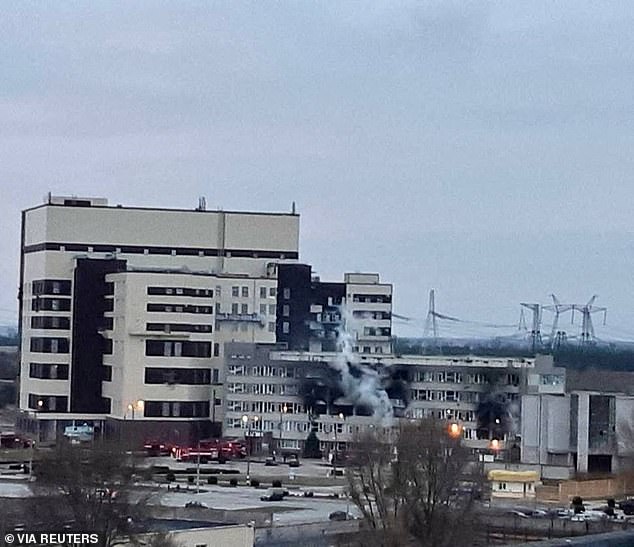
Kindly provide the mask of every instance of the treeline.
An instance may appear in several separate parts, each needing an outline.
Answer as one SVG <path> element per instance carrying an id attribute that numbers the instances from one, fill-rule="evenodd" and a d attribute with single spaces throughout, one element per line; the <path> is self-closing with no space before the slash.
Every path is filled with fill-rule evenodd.
<path id="1" fill-rule="evenodd" d="M 574 369 L 582 369 L 591 368 L 618 371 L 634 371 L 634 350 L 625 348 L 598 346 L 587 346 L 585 347 L 563 347 L 556 350 L 553 354 L 556 365 Z"/>
<path id="2" fill-rule="evenodd" d="M 489 340 L 453 341 L 439 339 L 435 341 L 417 338 L 405 338 L 393 337 L 393 350 L 396 355 L 442 355 L 446 356 L 463 355 L 476 355 L 495 357 L 534 357 L 536 352 L 525 344 L 508 344 L 495 339 Z"/>
<path id="3" fill-rule="evenodd" d="M 552 354 L 556 365 L 574 369 L 595 368 L 618 371 L 634 371 L 634 347 L 600 344 L 580 346 L 570 345 L 564 345 L 554 350 L 547 346 L 539 346 L 533 349 L 528 343 L 506 343 L 499 340 L 480 340 L 453 342 L 440 339 L 436 341 L 417 338 L 402 338 L 394 337 L 393 342 L 394 353 L 398 355 L 476 355 L 494 357 L 534 357 L 537 353 L 546 354 Z"/>
<path id="4" fill-rule="evenodd" d="M 0 346 L 18 346 L 18 338 L 17 333 L 15 334 L 0 334 Z"/>

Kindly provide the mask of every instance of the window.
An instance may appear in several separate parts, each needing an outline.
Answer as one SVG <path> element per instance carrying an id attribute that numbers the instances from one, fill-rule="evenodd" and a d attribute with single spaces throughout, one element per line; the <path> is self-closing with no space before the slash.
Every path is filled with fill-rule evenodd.
<path id="1" fill-rule="evenodd" d="M 274 304 L 270 304 L 269 307 L 269 314 L 271 315 L 275 315 L 276 313 L 276 305 Z"/>
<path id="2" fill-rule="evenodd" d="M 269 322 L 268 325 L 268 331 L 273 333 L 276 332 L 276 326 L 275 322 Z"/>
<path id="3" fill-rule="evenodd" d="M 212 370 L 212 384 L 219 384 L 219 370 L 215 368 L 213 369 Z"/>
<path id="4" fill-rule="evenodd" d="M 199 332 L 212 332 L 212 324 L 202 324 L 158 323 L 147 323 L 145 328 L 149 331 L 172 332 L 190 332 L 194 333 Z"/>
<path id="5" fill-rule="evenodd" d="M 65 364 L 31 363 L 30 363 L 29 368 L 29 377 L 34 378 L 56 380 L 54 379 L 65 380 L 69 379 L 68 378 L 69 365 Z"/>
<path id="6" fill-rule="evenodd" d="M 239 292 L 240 288 L 237 286 L 233 286 L 232 289 L 232 296 L 235 297 L 239 297 Z"/>
<path id="7" fill-rule="evenodd" d="M 287 287 L 283 289 L 283 297 L 285 300 L 289 300 L 291 297 L 291 289 Z"/>
<path id="8" fill-rule="evenodd" d="M 285 317 L 289 317 L 290 315 L 290 306 L 286 304 L 284 305 L 283 306 L 283 316 Z"/>
<path id="9" fill-rule="evenodd" d="M 237 303 L 232 303 L 232 312 L 230 312 L 234 315 L 237 315 L 239 312 L 239 304 Z"/>
<path id="10" fill-rule="evenodd" d="M 277 291 L 276 287 L 271 287 L 269 290 L 269 296 L 271 297 L 275 297 L 277 295 Z"/>
<path id="11" fill-rule="evenodd" d="M 210 385 L 210 370 L 198 368 L 145 368 L 145 384 L 175 384 L 198 385 Z"/>
<path id="12" fill-rule="evenodd" d="M 66 298 L 55 298 L 39 297 L 35 296 L 32 301 L 32 311 L 70 311 L 71 307 L 71 300 Z"/>
<path id="13" fill-rule="evenodd" d="M 563 376 L 550 374 L 541 375 L 541 385 L 561 385 L 564 383 Z M 513 384 L 516 385 L 518 384 Z"/>
<path id="14" fill-rule="evenodd" d="M 209 417 L 210 404 L 209 401 L 185 401 L 181 402 L 175 401 L 146 401 L 144 407 L 144 417 Z"/>
<path id="15" fill-rule="evenodd" d="M 219 357 L 220 355 L 220 344 L 218 343 L 214 343 L 213 346 L 213 356 L 215 357 Z"/>
<path id="16" fill-rule="evenodd" d="M 267 311 L 267 305 L 265 304 L 260 304 L 260 315 L 266 315 Z"/>
<path id="17" fill-rule="evenodd" d="M 28 407 L 43 412 L 66 412 L 68 404 L 68 396 L 54 396 L 46 395 L 28 394 Z"/>
<path id="18" fill-rule="evenodd" d="M 34 295 L 71 295 L 71 280 L 55 280 L 45 279 L 43 280 L 35 280 L 32 284 L 32 291 Z"/>
<path id="19" fill-rule="evenodd" d="M 260 298 L 266 298 L 267 296 L 267 291 L 266 287 L 260 287 Z"/>
<path id="20" fill-rule="evenodd" d="M 112 355 L 113 353 L 113 340 L 108 338 L 104 338 L 103 341 L 103 350 L 104 355 Z"/>
<path id="21" fill-rule="evenodd" d="M 288 334 L 290 331 L 290 326 L 289 322 L 285 321 L 283 323 L 283 332 L 284 334 Z"/>
<path id="22" fill-rule="evenodd" d="M 154 340 L 146 340 L 146 356 L 165 356 L 203 358 L 211 357 L 211 342 L 193 342 L 189 341 L 181 342 Z"/>
<path id="23" fill-rule="evenodd" d="M 161 312 L 170 313 L 172 312 L 198 314 L 213 314 L 213 306 L 184 305 L 175 306 L 171 304 L 155 303 L 148 303 L 146 308 L 148 312 Z"/>
<path id="24" fill-rule="evenodd" d="M 244 303 L 242 304 L 241 305 L 241 313 L 246 315 L 247 313 L 248 315 L 248 304 Z"/>
<path id="25" fill-rule="evenodd" d="M 38 337 L 32 337 L 30 341 L 30 351 L 38 353 L 69 353 L 69 340 L 66 338 Z"/>
<path id="26" fill-rule="evenodd" d="M 196 288 L 172 287 L 154 287 L 151 286 L 147 288 L 147 295 L 173 295 L 195 297 L 213 297 L 213 290 L 211 289 Z"/>
<path id="27" fill-rule="evenodd" d="M 36 329 L 66 330 L 70 329 L 70 319 L 66 317 L 54 316 L 35 316 L 31 318 L 31 328 Z"/>
<path id="28" fill-rule="evenodd" d="M 243 286 L 242 289 L 241 294 L 242 292 L 242 297 L 248 297 L 249 295 L 249 290 L 248 286 Z"/>

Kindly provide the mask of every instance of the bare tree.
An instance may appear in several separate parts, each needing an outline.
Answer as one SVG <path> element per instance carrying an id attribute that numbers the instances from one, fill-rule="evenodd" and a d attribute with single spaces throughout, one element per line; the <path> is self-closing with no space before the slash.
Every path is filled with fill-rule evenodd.
<path id="1" fill-rule="evenodd" d="M 387 434 L 379 433 L 377 429 L 360 437 L 355 444 L 347 474 L 351 499 L 360 510 L 376 544 L 385 547 L 403 546 L 408 544 L 435 547 L 471 545 L 476 521 L 474 508 L 476 498 L 481 490 L 479 474 L 474 474 L 469 451 L 463 445 L 460 439 L 450 435 L 444 422 L 426 419 L 415 423 L 407 423 Z"/>
<path id="2" fill-rule="evenodd" d="M 35 469 L 38 487 L 46 490 L 48 503 L 44 513 L 42 505 L 34 511 L 58 522 L 70 521 L 73 529 L 96 532 L 100 534 L 100 547 L 109 547 L 132 534 L 131 524 L 143 519 L 147 514 L 145 503 L 152 492 L 144 496 L 134 486 L 134 456 L 116 444 L 100 442 L 87 447 L 60 443 L 50 452 L 45 454 Z"/>

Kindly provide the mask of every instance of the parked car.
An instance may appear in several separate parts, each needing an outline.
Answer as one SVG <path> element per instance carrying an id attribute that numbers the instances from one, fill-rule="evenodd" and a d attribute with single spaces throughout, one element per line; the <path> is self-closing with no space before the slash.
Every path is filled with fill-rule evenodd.
<path id="1" fill-rule="evenodd" d="M 512 510 L 508 512 L 508 515 L 515 517 L 524 518 L 528 518 L 529 515 L 522 511 L 516 510 Z"/>
<path id="2" fill-rule="evenodd" d="M 286 493 L 282 488 L 270 488 L 265 495 L 261 496 L 261 501 L 282 501 Z"/>
<path id="3" fill-rule="evenodd" d="M 329 514 L 329 520 L 334 521 L 344 521 L 349 520 L 353 518 L 352 515 L 349 514 L 344 511 L 335 511 Z"/>
<path id="4" fill-rule="evenodd" d="M 539 509 L 533 509 L 535 510 L 530 510 L 525 512 L 529 517 L 538 518 L 543 518 L 548 516 L 548 515 L 547 511 Z"/>
<path id="5" fill-rule="evenodd" d="M 629 516 L 634 515 L 634 499 L 628 499 L 623 501 L 618 504 L 619 508 L 623 511 L 624 514 Z"/>
<path id="6" fill-rule="evenodd" d="M 208 506 L 203 503 L 196 501 L 189 501 L 191 502 L 187 502 L 185 505 L 186 508 L 208 508 L 206 507 Z"/>
<path id="7" fill-rule="evenodd" d="M 265 461 L 265 466 L 277 466 L 278 464 L 275 457 L 267 457 Z"/>
<path id="8" fill-rule="evenodd" d="M 298 467 L 300 466 L 300 462 L 297 456 L 295 455 L 296 456 L 292 456 L 288 461 L 289 468 L 290 467 Z"/>

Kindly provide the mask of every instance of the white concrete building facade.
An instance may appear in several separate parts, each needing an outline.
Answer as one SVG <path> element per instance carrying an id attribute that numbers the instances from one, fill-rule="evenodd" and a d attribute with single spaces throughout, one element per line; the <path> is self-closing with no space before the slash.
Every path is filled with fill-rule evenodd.
<path id="1" fill-rule="evenodd" d="M 264 213 L 112 207 L 103 198 L 69 198 L 50 196 L 46 203 L 23 212 L 20 284 L 21 369 L 20 374 L 20 409 L 43 420 L 42 432 L 46 437 L 54 434 L 54 426 L 89 420 L 172 421 L 176 422 L 209 421 L 222 409 L 219 376 L 223 347 L 226 341 L 275 342 L 277 303 L 277 264 L 298 261 L 299 217 L 296 213 Z"/>
<path id="2" fill-rule="evenodd" d="M 337 365 L 340 355 L 333 352 L 310 352 L 290 351 L 266 345 L 228 343 L 225 352 L 225 378 L 226 394 L 223 429 L 224 434 L 231 437 L 253 436 L 264 440 L 265 449 L 300 450 L 312 428 L 316 432 L 324 451 L 344 448 L 364 427 L 390 427 L 393 422 L 379 418 L 366 408 L 353 404 L 347 396 L 337 391 Z M 392 405 L 395 419 L 437 418 L 458 425 L 467 445 L 475 450 L 502 453 L 511 448 L 520 430 L 520 398 L 527 391 L 529 375 L 553 372 L 552 359 L 546 355 L 535 358 L 498 358 L 467 356 L 407 356 L 358 354 L 358 365 L 379 371 L 390 371 L 384 387 Z M 488 399 L 492 401 L 490 411 L 486 411 Z"/>

